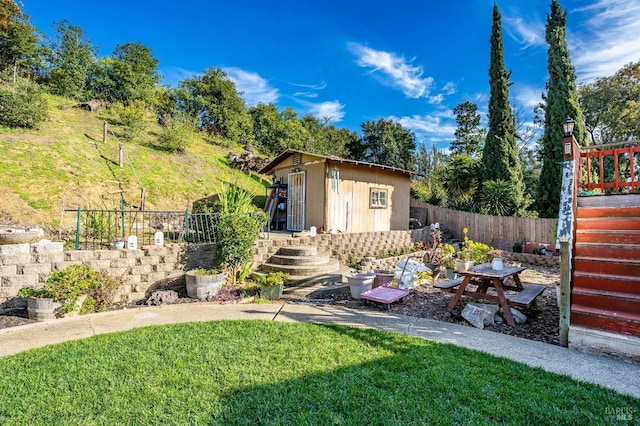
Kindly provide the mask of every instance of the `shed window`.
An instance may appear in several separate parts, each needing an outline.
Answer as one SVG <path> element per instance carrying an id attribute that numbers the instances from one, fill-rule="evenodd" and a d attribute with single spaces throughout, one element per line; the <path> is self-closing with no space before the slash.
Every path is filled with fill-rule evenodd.
<path id="1" fill-rule="evenodd" d="M 370 192 L 370 208 L 387 208 L 387 189 L 380 189 L 372 188 Z"/>

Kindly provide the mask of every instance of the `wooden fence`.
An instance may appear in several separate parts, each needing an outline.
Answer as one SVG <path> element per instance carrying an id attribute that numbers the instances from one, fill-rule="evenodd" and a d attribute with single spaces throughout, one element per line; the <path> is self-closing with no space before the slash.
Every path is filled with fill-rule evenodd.
<path id="1" fill-rule="evenodd" d="M 550 244 L 550 248 L 554 250 L 558 223 L 558 219 L 539 219 L 516 217 L 492 216 L 448 209 L 412 200 L 411 205 L 411 216 L 417 218 L 425 225 L 438 222 L 444 230 L 455 238 L 462 240 L 463 236 L 463 228 L 468 228 L 468 236 L 471 240 L 481 242 L 502 250 L 511 250 L 514 242 L 529 243 Z"/>

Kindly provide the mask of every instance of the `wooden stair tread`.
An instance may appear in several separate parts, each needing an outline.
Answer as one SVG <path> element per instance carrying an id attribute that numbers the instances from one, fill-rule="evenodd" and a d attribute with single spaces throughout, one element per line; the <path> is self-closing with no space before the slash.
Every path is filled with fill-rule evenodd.
<path id="1" fill-rule="evenodd" d="M 636 282 L 640 282 L 640 277 L 631 277 L 628 275 L 622 275 L 602 273 L 590 272 L 584 272 L 577 270 L 574 273 L 574 277 L 593 278 L 603 279 L 622 280 Z"/>
<path id="2" fill-rule="evenodd" d="M 577 261 L 598 262 L 615 263 L 636 264 L 640 264 L 640 259 L 614 258 L 603 257 L 587 256 L 575 256 L 573 260 Z"/>
<path id="3" fill-rule="evenodd" d="M 640 314 L 633 314 L 619 311 L 603 309 L 592 308 L 584 305 L 572 304 L 571 309 L 572 313 L 574 311 L 595 316 L 606 317 L 640 323 Z"/>
<path id="4" fill-rule="evenodd" d="M 578 294 L 598 296 L 603 296 L 607 297 L 625 299 L 630 300 L 634 300 L 640 302 L 640 293 L 636 294 L 637 293 L 619 292 L 613 291 L 579 287 L 574 286 L 573 293 Z"/>

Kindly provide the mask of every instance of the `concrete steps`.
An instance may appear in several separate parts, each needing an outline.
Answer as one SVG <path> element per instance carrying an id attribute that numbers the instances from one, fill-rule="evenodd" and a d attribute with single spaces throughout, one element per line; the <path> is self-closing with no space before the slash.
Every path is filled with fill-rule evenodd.
<path id="1" fill-rule="evenodd" d="M 331 258 L 329 252 L 319 252 L 315 246 L 290 246 L 280 248 L 277 253 L 271 256 L 268 261 L 260 266 L 259 270 L 265 273 L 279 271 L 289 273 L 289 280 L 283 291 L 283 298 L 292 297 L 297 298 L 302 297 L 321 298 L 338 291 L 348 290 L 348 286 L 345 281 L 344 276 L 352 271 L 349 267 L 341 266 L 338 260 Z"/>

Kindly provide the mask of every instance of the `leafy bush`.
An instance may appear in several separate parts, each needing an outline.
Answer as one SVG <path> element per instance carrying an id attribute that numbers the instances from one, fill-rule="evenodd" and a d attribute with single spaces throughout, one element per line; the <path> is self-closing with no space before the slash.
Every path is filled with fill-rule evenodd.
<path id="1" fill-rule="evenodd" d="M 63 312 L 71 312 L 77 310 L 82 314 L 107 310 L 113 303 L 114 297 L 121 283 L 119 279 L 115 279 L 105 273 L 96 271 L 89 267 L 81 264 L 74 264 L 50 275 L 42 289 L 37 290 L 30 287 L 19 289 L 18 296 L 23 297 L 47 297 L 63 303 Z M 81 296 L 86 296 L 81 306 L 78 308 L 77 303 Z"/>
<path id="2" fill-rule="evenodd" d="M 42 96 L 42 91 L 39 86 L 35 83 L 24 80 L 20 80 L 14 85 L 0 84 L 0 124 L 10 127 L 36 128 L 43 122 L 48 119 L 48 106 L 46 101 Z"/>
<path id="3" fill-rule="evenodd" d="M 184 120 L 175 119 L 166 127 L 164 127 L 158 138 L 157 144 L 158 148 L 168 152 L 173 152 L 184 153 L 195 137 L 195 127 L 191 124 Z"/>
<path id="4" fill-rule="evenodd" d="M 273 287 L 278 285 L 283 282 L 285 285 L 289 278 L 289 274 L 281 271 L 275 272 L 270 272 L 266 274 L 256 274 L 254 277 L 255 281 L 261 285 L 267 287 Z"/>
<path id="5" fill-rule="evenodd" d="M 215 236 L 216 242 L 214 250 L 214 263 L 230 270 L 235 284 L 238 277 L 245 269 L 246 264 L 252 259 L 255 241 L 266 223 L 268 215 L 261 211 L 256 211 L 252 204 L 253 195 L 234 185 L 223 185 L 218 191 L 218 202 L 216 206 L 219 213 L 218 222 L 215 228 Z"/>
<path id="6" fill-rule="evenodd" d="M 142 133 L 147 128 L 150 115 L 144 102 L 140 100 L 136 100 L 125 106 L 125 105 L 119 102 L 115 103 L 111 108 L 110 112 L 113 117 L 119 120 L 120 124 L 124 127 L 123 137 L 127 139 L 131 139 Z"/>

